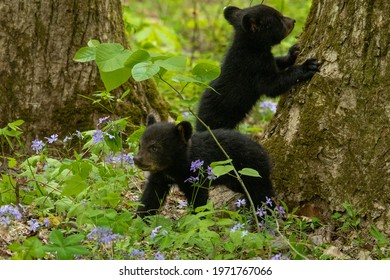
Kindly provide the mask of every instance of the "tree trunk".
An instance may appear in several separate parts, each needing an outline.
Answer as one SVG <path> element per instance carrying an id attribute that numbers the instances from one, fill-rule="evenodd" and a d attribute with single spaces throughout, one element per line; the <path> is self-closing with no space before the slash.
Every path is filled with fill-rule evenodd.
<path id="1" fill-rule="evenodd" d="M 85 99 L 81 95 L 91 97 L 96 91 L 104 89 L 96 65 L 92 63 L 77 63 L 72 60 L 75 53 L 80 47 L 85 46 L 90 39 L 97 39 L 102 42 L 117 42 L 127 46 L 123 23 L 120 0 L 92 0 L 88 1 L 54 0 L 38 1 L 21 0 L 17 1 L 1 1 L 0 6 L 0 118 L 0 128 L 17 119 L 23 119 L 27 123 L 23 125 L 24 139 L 29 147 L 32 140 L 37 137 L 41 138 L 56 133 L 63 137 L 77 129 L 82 131 L 93 128 L 97 118 L 110 113 L 93 104 L 91 100 Z M 145 117 L 147 113 L 154 113 L 163 119 L 167 118 L 167 104 L 158 93 L 153 80 L 140 83 L 129 82 L 127 86 L 131 91 L 124 103 L 114 105 L 114 113 L 121 117 L 129 117 L 131 124 L 138 125 Z M 125 88 L 114 93 L 119 97 Z"/>
<path id="2" fill-rule="evenodd" d="M 273 178 L 278 196 L 291 206 L 300 206 L 301 211 L 326 217 L 340 205 L 345 202 L 353 204 L 355 209 L 362 209 L 367 221 L 376 225 L 380 229 L 390 235 L 390 57 L 390 2 L 386 0 L 369 1 L 363 0 L 352 1 L 344 0 L 314 0 L 301 40 L 302 51 L 306 57 L 317 57 L 322 63 L 321 72 L 315 75 L 311 81 L 291 92 L 280 100 L 277 113 L 265 132 L 264 141 L 274 161 Z"/>

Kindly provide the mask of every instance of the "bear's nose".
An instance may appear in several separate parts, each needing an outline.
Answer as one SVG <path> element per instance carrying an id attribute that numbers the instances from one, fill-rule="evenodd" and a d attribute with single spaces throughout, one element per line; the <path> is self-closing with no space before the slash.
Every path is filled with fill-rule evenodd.
<path id="1" fill-rule="evenodd" d="M 141 157 L 138 155 L 136 155 L 133 160 L 135 161 L 133 162 L 137 165 L 139 165 L 141 162 Z"/>

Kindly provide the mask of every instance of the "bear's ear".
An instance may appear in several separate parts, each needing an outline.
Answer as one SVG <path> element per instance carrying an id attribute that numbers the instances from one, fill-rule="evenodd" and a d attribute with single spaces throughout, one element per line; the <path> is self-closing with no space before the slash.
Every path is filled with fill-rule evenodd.
<path id="1" fill-rule="evenodd" d="M 251 14 L 247 14 L 243 16 L 242 21 L 242 25 L 245 31 L 249 32 L 254 33 L 260 29 L 256 21 L 256 18 Z"/>
<path id="2" fill-rule="evenodd" d="M 177 124 L 175 128 L 177 132 L 178 132 L 182 140 L 187 144 L 192 135 L 192 124 L 187 121 L 183 121 L 178 124 Z"/>
<path id="3" fill-rule="evenodd" d="M 224 16 L 227 21 L 232 25 L 234 25 L 235 22 L 237 22 L 237 12 L 241 10 L 237 7 L 233 6 L 228 6 L 224 8 Z"/>
<path id="4" fill-rule="evenodd" d="M 146 124 L 146 126 L 149 126 L 157 122 L 153 114 L 149 114 L 147 117 Z"/>

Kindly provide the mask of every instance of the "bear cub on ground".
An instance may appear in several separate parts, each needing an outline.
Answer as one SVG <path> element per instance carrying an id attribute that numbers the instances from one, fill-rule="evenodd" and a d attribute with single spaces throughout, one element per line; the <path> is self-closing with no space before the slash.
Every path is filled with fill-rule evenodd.
<path id="1" fill-rule="evenodd" d="M 203 161 L 203 169 L 206 170 L 210 163 L 227 159 L 215 142 L 212 136 L 208 131 L 192 134 L 192 127 L 189 122 L 183 121 L 178 124 L 163 122 L 157 122 L 153 116 L 149 116 L 147 126 L 140 140 L 139 153 L 134 158 L 134 162 L 140 169 L 150 172 L 141 200 L 142 205 L 137 209 L 138 215 L 143 216 L 156 214 L 166 197 L 172 184 L 177 184 L 194 208 L 207 204 L 209 180 L 200 188 L 193 187 L 190 178 L 198 176 L 198 171 L 192 172 L 191 164 L 196 161 Z M 236 169 L 251 168 L 257 170 L 261 177 L 241 176 L 255 206 L 260 207 L 267 197 L 271 198 L 273 194 L 272 182 L 269 177 L 271 168 L 269 158 L 262 146 L 237 131 L 218 129 L 213 132 L 221 145 L 230 157 Z M 243 189 L 237 179 L 227 174 L 211 180 L 211 185 L 224 185 L 236 192 L 244 193 Z"/>
<path id="2" fill-rule="evenodd" d="M 286 56 L 280 57 L 272 57 L 271 47 L 280 43 L 294 28 L 295 20 L 284 16 L 273 8 L 263 5 L 258 5 L 244 9 L 231 6 L 225 8 L 224 17 L 234 28 L 234 38 L 221 67 L 221 75 L 209 84 L 213 89 L 207 88 L 201 98 L 198 110 L 198 117 L 212 129 L 220 128 L 233 129 L 240 123 L 262 95 L 273 97 L 279 96 L 287 91 L 298 82 L 309 80 L 319 69 L 319 65 L 316 59 L 310 58 L 300 65 L 294 65 L 299 51 L 298 45 L 293 45 Z M 198 119 L 195 130 L 200 131 L 207 130 Z"/>

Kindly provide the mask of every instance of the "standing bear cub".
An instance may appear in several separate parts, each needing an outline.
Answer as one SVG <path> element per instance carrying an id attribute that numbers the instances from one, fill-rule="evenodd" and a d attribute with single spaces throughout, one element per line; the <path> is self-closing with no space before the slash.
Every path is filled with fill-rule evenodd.
<path id="1" fill-rule="evenodd" d="M 276 97 L 287 91 L 298 82 L 309 80 L 319 69 L 319 65 L 316 59 L 309 59 L 300 65 L 294 65 L 299 51 L 298 45 L 293 45 L 286 56 L 280 57 L 272 57 L 271 47 L 281 42 L 294 28 L 295 20 L 284 16 L 273 8 L 263 5 L 258 5 L 244 9 L 231 6 L 225 8 L 224 17 L 234 28 L 234 38 L 222 64 L 220 76 L 210 83 L 211 88 L 207 88 L 201 98 L 198 110 L 198 115 L 201 120 L 212 129 L 220 128 L 233 129 L 244 119 L 261 95 Z M 203 124 L 198 120 L 196 124 L 196 131 L 202 131 L 206 130 Z"/>
<path id="2" fill-rule="evenodd" d="M 163 122 L 157 122 L 153 116 L 149 116 L 147 127 L 140 140 L 139 153 L 134 158 L 134 162 L 140 169 L 150 172 L 141 200 L 142 205 L 137 210 L 138 216 L 154 215 L 164 202 L 172 184 L 177 184 L 188 200 L 195 208 L 206 204 L 208 199 L 209 178 L 201 188 L 194 187 L 189 179 L 199 176 L 195 169 L 193 162 L 202 162 L 205 170 L 213 162 L 226 160 L 225 156 L 215 142 L 212 136 L 208 131 L 192 134 L 192 127 L 189 122 L 183 121 L 178 124 Z M 261 177 L 241 176 L 255 206 L 261 207 L 262 202 L 266 202 L 266 197 L 273 197 L 272 184 L 270 178 L 270 162 L 267 153 L 260 145 L 238 132 L 230 130 L 217 129 L 212 132 L 230 157 L 236 169 L 251 168 L 257 170 Z M 211 180 L 211 185 L 224 185 L 236 192 L 245 193 L 237 179 L 227 174 Z"/>

